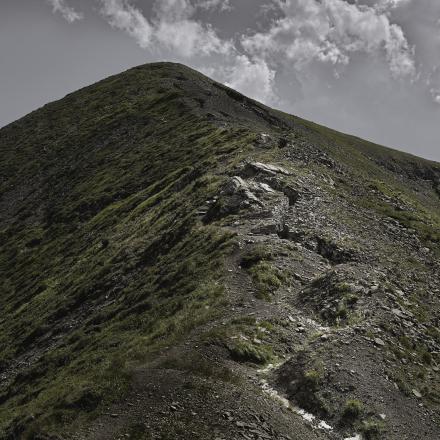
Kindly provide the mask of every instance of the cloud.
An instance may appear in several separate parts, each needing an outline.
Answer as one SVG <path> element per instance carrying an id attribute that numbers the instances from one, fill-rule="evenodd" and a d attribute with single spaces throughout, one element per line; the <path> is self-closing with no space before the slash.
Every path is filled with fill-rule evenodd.
<path id="1" fill-rule="evenodd" d="M 413 0 L 379 0 L 375 6 L 375 9 L 379 11 L 380 12 L 384 12 L 389 11 L 396 8 L 408 5 Z"/>
<path id="2" fill-rule="evenodd" d="M 101 6 L 101 13 L 107 20 L 112 27 L 125 31 L 136 40 L 139 46 L 146 49 L 167 50 L 178 56 L 189 58 L 197 55 L 226 54 L 232 50 L 232 42 L 221 40 L 211 25 L 207 23 L 202 23 L 193 18 L 197 8 L 187 0 L 163 0 L 154 2 L 153 16 L 148 20 L 139 9 L 135 7 L 127 0 L 100 0 Z M 215 7 L 212 1 L 210 7 Z"/>
<path id="3" fill-rule="evenodd" d="M 257 75 L 259 79 L 266 73 L 265 88 L 274 81 L 269 72 L 276 70 L 281 66 L 287 67 L 298 73 L 312 63 L 316 62 L 333 66 L 335 76 L 340 76 L 340 72 L 356 54 L 364 54 L 385 60 L 394 78 L 416 78 L 416 70 L 413 48 L 409 44 L 401 27 L 391 22 L 389 11 L 409 3 L 413 0 L 365 0 L 368 4 L 343 0 L 271 0 L 261 3 L 261 8 L 270 6 L 278 10 L 264 30 L 256 31 L 243 30 L 230 39 L 222 38 L 211 24 L 197 18 L 200 11 L 226 11 L 231 9 L 230 1 L 210 0 L 154 0 L 151 15 L 147 18 L 140 8 L 136 7 L 131 0 L 96 0 L 100 5 L 100 13 L 112 27 L 123 31 L 135 39 L 140 47 L 156 53 L 189 60 L 195 57 L 217 57 L 215 62 L 236 66 L 229 72 L 243 70 L 243 74 Z M 55 12 L 60 12 L 67 21 L 72 22 L 83 17 L 62 0 L 49 0 Z M 244 87 L 244 81 L 233 81 L 234 85 L 241 82 Z"/>
<path id="4" fill-rule="evenodd" d="M 125 31 L 129 35 L 134 38 L 141 48 L 146 48 L 150 47 L 153 30 L 152 26 L 139 9 L 135 8 L 127 0 L 100 0 L 101 6 L 101 14 L 106 18 L 108 22 L 113 28 Z"/>
<path id="5" fill-rule="evenodd" d="M 230 4 L 230 0 L 199 0 L 196 4 L 197 7 L 201 9 L 210 10 L 214 10 L 218 9 L 222 12 L 232 11 L 233 9 L 232 5 Z"/>
<path id="6" fill-rule="evenodd" d="M 440 89 L 431 89 L 430 91 L 432 95 L 433 99 L 435 103 L 440 104 Z"/>
<path id="7" fill-rule="evenodd" d="M 228 7 L 229 3 L 216 0 L 156 0 L 153 5 L 153 15 L 148 19 L 127 0 L 100 0 L 102 14 L 113 27 L 123 30 L 133 37 L 141 47 L 159 51 L 165 50 L 177 56 L 189 59 L 196 56 L 227 55 L 236 58 L 236 65 L 246 67 L 240 60 L 247 59 L 250 65 L 261 65 L 262 61 L 272 68 L 288 61 L 298 71 L 315 61 L 332 65 L 336 68 L 348 65 L 353 55 L 357 53 L 365 53 L 372 56 L 381 56 L 386 60 L 393 77 L 415 77 L 416 70 L 413 49 L 409 44 L 401 27 L 391 22 L 383 8 L 392 8 L 409 2 L 411 0 L 380 0 L 376 5 L 381 11 L 372 6 L 349 3 L 344 0 L 272 0 L 272 4 L 277 6 L 281 13 L 265 31 L 239 35 L 238 42 L 221 38 L 211 24 L 196 19 L 198 9 L 208 9 Z M 260 60 L 257 64 L 252 60 Z"/>
<path id="8" fill-rule="evenodd" d="M 232 42 L 221 39 L 213 28 L 209 23 L 202 23 L 194 18 L 196 7 L 191 4 L 188 0 L 163 0 L 155 2 L 155 15 L 152 20 L 153 20 L 155 30 L 154 37 L 157 43 L 169 50 L 175 51 L 179 55 L 188 58 L 197 55 L 205 56 L 215 54 L 226 55 L 232 52 L 234 49 Z"/>
<path id="9" fill-rule="evenodd" d="M 440 104 L 440 65 L 434 67 L 430 73 L 428 78 L 426 81 L 426 85 L 428 86 L 429 92 L 433 100 L 436 104 Z"/>
<path id="10" fill-rule="evenodd" d="M 245 55 L 237 55 L 233 60 L 230 66 L 221 69 L 220 75 L 223 77 L 223 82 L 228 86 L 239 91 L 244 94 L 258 100 L 266 103 L 275 104 L 277 100 L 274 88 L 275 70 L 271 69 L 265 61 L 260 59 L 251 59 Z M 212 73 L 219 75 L 219 71 Z"/>
<path id="11" fill-rule="evenodd" d="M 67 4 L 65 0 L 46 0 L 52 7 L 53 13 L 60 13 L 64 19 L 71 23 L 75 22 L 75 21 L 83 19 L 83 14 L 74 10 L 74 9 Z"/>
<path id="12" fill-rule="evenodd" d="M 358 53 L 365 53 L 371 55 L 384 55 L 393 76 L 398 77 L 411 76 L 415 74 L 415 66 L 413 58 L 413 50 L 409 45 L 402 30 L 398 25 L 391 23 L 388 16 L 369 6 L 349 3 L 344 0 L 277 0 L 283 16 L 275 20 L 269 30 L 243 36 L 241 40 L 242 45 L 248 53 L 276 62 L 280 60 L 287 60 L 299 70 L 314 61 L 331 64 L 335 66 L 348 65 L 351 55 Z"/>
<path id="13" fill-rule="evenodd" d="M 270 68 L 264 60 L 251 59 L 245 55 L 238 54 L 225 60 L 221 63 L 194 66 L 199 70 L 206 75 L 242 93 L 247 96 L 270 105 L 278 105 L 280 101 L 274 91 L 275 85 L 275 78 L 276 72 Z"/>

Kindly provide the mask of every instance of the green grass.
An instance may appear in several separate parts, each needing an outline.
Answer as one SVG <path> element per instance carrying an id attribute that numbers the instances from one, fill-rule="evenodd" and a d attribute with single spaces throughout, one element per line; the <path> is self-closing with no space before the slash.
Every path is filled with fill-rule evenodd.
<path id="1" fill-rule="evenodd" d="M 270 300 L 272 295 L 277 289 L 281 287 L 285 278 L 282 272 L 277 268 L 268 262 L 264 261 L 260 261 L 260 262 L 254 265 L 249 271 L 252 277 L 254 283 L 257 289 L 257 298 L 263 299 Z"/>
<path id="2" fill-rule="evenodd" d="M 356 420 L 360 418 L 364 410 L 363 404 L 359 400 L 353 399 L 348 399 L 345 403 L 342 409 L 342 414 L 341 416 L 343 421 L 347 423 L 352 423 Z"/>
<path id="3" fill-rule="evenodd" d="M 383 421 L 371 418 L 363 421 L 360 425 L 360 432 L 362 433 L 366 440 L 379 440 L 383 438 L 385 429 L 385 425 Z"/>
<path id="4" fill-rule="evenodd" d="M 320 316 L 323 320 L 332 325 L 344 325 L 352 323 L 358 319 L 355 311 L 356 305 L 360 298 L 359 294 L 354 291 L 354 286 L 347 282 L 341 282 L 338 275 L 332 271 L 323 276 L 315 279 L 310 288 L 304 290 L 302 296 L 303 301 L 310 302 L 319 313 Z M 323 307 L 331 301 L 331 307 Z"/>
<path id="5" fill-rule="evenodd" d="M 242 341 L 238 340 L 228 344 L 228 348 L 232 358 L 235 360 L 242 362 L 248 362 L 256 364 L 266 364 L 272 359 L 273 355 L 271 348 L 267 346 L 261 345 L 257 345 L 247 341 Z"/>
<path id="6" fill-rule="evenodd" d="M 270 262 L 273 258 L 272 251 L 267 247 L 261 244 L 258 244 L 245 251 L 242 255 L 240 265 L 248 271 L 251 276 L 257 291 L 256 296 L 261 299 L 270 300 L 273 293 L 280 287 L 281 287 L 286 278 L 284 274 Z"/>
<path id="7" fill-rule="evenodd" d="M 255 246 L 243 253 L 241 260 L 241 266 L 246 269 L 250 269 L 251 268 L 262 261 L 269 261 L 273 259 L 271 251 L 262 245 L 260 244 Z"/>
<path id="8" fill-rule="evenodd" d="M 161 368 L 168 369 L 173 369 L 188 372 L 192 374 L 213 380 L 232 383 L 239 383 L 240 379 L 230 368 L 217 364 L 211 359 L 209 359 L 196 352 L 192 352 L 178 357 L 176 356 L 168 356 L 160 365 Z"/>

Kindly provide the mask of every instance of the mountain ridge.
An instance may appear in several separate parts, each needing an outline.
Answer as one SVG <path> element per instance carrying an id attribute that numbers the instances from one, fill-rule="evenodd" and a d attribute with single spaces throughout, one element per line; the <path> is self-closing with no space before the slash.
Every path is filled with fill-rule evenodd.
<path id="1" fill-rule="evenodd" d="M 208 438 L 339 439 L 362 435 L 366 438 L 412 438 L 424 428 L 424 439 L 438 438 L 440 386 L 437 363 L 439 348 L 440 164 L 340 133 L 269 108 L 180 64 L 156 63 L 131 69 L 66 96 L 1 129 L 0 198 L 1 250 L 0 341 L 2 352 L 0 392 L 0 433 L 5 438 L 133 439 Z"/>

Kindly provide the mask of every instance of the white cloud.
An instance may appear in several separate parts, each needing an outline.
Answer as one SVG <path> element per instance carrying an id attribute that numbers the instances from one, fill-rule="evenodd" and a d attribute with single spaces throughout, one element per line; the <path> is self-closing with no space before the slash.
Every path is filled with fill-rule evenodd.
<path id="1" fill-rule="evenodd" d="M 275 21 L 269 30 L 242 37 L 242 45 L 250 54 L 268 59 L 275 63 L 279 60 L 287 59 L 299 69 L 314 61 L 318 61 L 335 65 L 345 65 L 349 63 L 351 54 L 366 53 L 372 55 L 384 54 L 394 77 L 415 75 L 415 66 L 413 58 L 413 51 L 410 47 L 401 28 L 397 25 L 391 23 L 389 17 L 368 6 L 348 3 L 343 0 L 277 0 L 283 16 Z"/>
<path id="2" fill-rule="evenodd" d="M 136 40 L 140 47 L 158 50 L 168 50 L 178 56 L 189 58 L 196 55 L 227 54 L 232 50 L 232 42 L 221 40 L 210 24 L 201 23 L 193 18 L 196 8 L 187 0 L 166 0 L 156 1 L 154 5 L 154 15 L 148 20 L 143 14 L 141 10 L 135 7 L 127 0 L 99 0 L 101 4 L 101 13 L 107 20 L 112 27 L 125 31 Z"/>
<path id="3" fill-rule="evenodd" d="M 396 8 L 408 5 L 413 0 L 379 0 L 375 6 L 375 9 L 379 11 L 380 12 L 384 12 L 389 11 Z"/>
<path id="4" fill-rule="evenodd" d="M 230 0 L 153 0 L 152 16 L 146 17 L 140 8 L 134 5 L 134 0 L 96 0 L 100 5 L 100 13 L 112 27 L 124 31 L 135 39 L 140 47 L 159 53 L 166 53 L 172 56 L 189 60 L 195 57 L 216 57 L 218 68 L 225 70 L 225 66 L 236 66 L 233 70 L 229 67 L 229 72 L 239 78 L 239 70 L 243 71 L 241 78 L 251 77 L 258 81 L 264 78 L 263 94 L 267 94 L 268 87 L 274 80 L 272 73 L 282 66 L 293 69 L 293 74 L 301 72 L 314 61 L 333 66 L 335 75 L 340 76 L 341 69 L 349 64 L 353 55 L 362 53 L 382 58 L 386 61 L 393 76 L 415 78 L 416 71 L 413 48 L 409 44 L 401 27 L 390 21 L 389 10 L 411 3 L 411 0 L 367 0 L 369 5 L 349 2 L 345 0 L 274 0 L 263 4 L 276 6 L 280 13 L 274 17 L 264 31 L 237 34 L 235 40 L 222 38 L 211 24 L 197 19 L 199 10 L 222 11 L 231 9 Z M 48 0 L 55 12 L 59 12 L 70 22 L 80 19 L 82 15 L 78 13 L 63 0 Z M 236 79 L 230 84 L 240 84 L 243 89 L 245 79 Z"/>
<path id="5" fill-rule="evenodd" d="M 226 76 L 226 85 L 258 100 L 268 103 L 274 103 L 276 96 L 273 89 L 274 85 L 275 71 L 269 68 L 266 62 L 260 59 L 252 60 L 244 55 L 238 55 L 235 59 L 234 63 L 231 67 L 227 69 Z"/>
<path id="6" fill-rule="evenodd" d="M 178 55 L 187 58 L 197 55 L 209 55 L 214 53 L 225 54 L 229 51 L 230 47 L 228 43 L 225 43 L 218 38 L 214 30 L 209 26 L 203 26 L 197 22 L 189 20 L 169 21 L 164 20 L 157 23 L 155 29 L 155 39 L 165 48 L 176 53 Z"/>
<path id="7" fill-rule="evenodd" d="M 126 32 L 135 39 L 139 46 L 143 48 L 146 48 L 150 46 L 153 33 L 152 26 L 144 16 L 140 10 L 134 7 L 127 0 L 100 0 L 101 6 L 101 13 L 107 20 L 110 25 L 114 28 L 122 30 Z"/>
<path id="8" fill-rule="evenodd" d="M 288 61 L 298 72 L 314 61 L 326 63 L 335 67 L 348 65 L 353 54 L 364 53 L 374 56 L 382 55 L 387 62 L 393 77 L 414 77 L 416 71 L 412 50 L 400 26 L 391 22 L 389 16 L 371 6 L 349 3 L 344 0 L 272 0 L 280 10 L 283 16 L 274 20 L 266 31 L 240 36 L 240 47 L 231 40 L 222 39 L 211 25 L 196 19 L 197 12 L 200 8 L 209 9 L 226 6 L 230 3 L 217 0 L 154 0 L 152 16 L 148 19 L 144 16 L 141 10 L 133 6 L 129 0 L 99 0 L 101 4 L 101 13 L 113 27 L 123 30 L 133 37 L 142 48 L 154 49 L 158 51 L 165 50 L 179 57 L 187 59 L 197 56 L 207 56 L 216 55 L 233 57 L 236 66 L 244 68 L 243 60 L 248 59 L 247 72 L 250 66 L 265 64 L 273 68 Z M 409 2 L 411 0 L 381 0 L 375 5 L 388 8 Z M 253 60 L 260 60 L 257 64 Z"/>
<path id="9" fill-rule="evenodd" d="M 195 11 L 194 7 L 189 0 L 155 0 L 154 7 L 158 20 L 174 21 L 178 21 L 188 19 L 194 15 Z"/>
<path id="10" fill-rule="evenodd" d="M 163 45 L 166 49 L 174 51 L 179 55 L 188 58 L 195 55 L 205 55 L 218 54 L 225 55 L 229 53 L 233 50 L 233 44 L 229 41 L 222 40 L 217 34 L 210 24 L 204 24 L 194 19 L 195 7 L 187 0 L 162 0 L 155 3 L 155 11 L 156 15 L 153 19 L 155 30 L 154 37 L 159 44 Z"/>
<path id="11" fill-rule="evenodd" d="M 232 11 L 234 9 L 233 8 L 230 3 L 230 0 L 199 0 L 196 5 L 200 8 L 202 9 L 209 10 L 213 10 L 217 9 L 221 11 L 222 12 L 228 11 Z"/>
<path id="12" fill-rule="evenodd" d="M 429 75 L 429 76 L 426 81 L 426 84 L 428 88 L 432 98 L 435 103 L 440 104 L 440 65 L 438 65 L 433 68 Z"/>
<path id="13" fill-rule="evenodd" d="M 402 29 L 394 24 L 387 27 L 386 37 L 384 40 L 386 55 L 391 71 L 395 77 L 404 77 L 406 76 L 415 77 L 416 71 L 414 60 L 414 49 L 410 47 L 405 37 Z"/>
<path id="14" fill-rule="evenodd" d="M 435 103 L 440 104 L 440 89 L 430 89 L 430 92 Z"/>
<path id="15" fill-rule="evenodd" d="M 75 21 L 83 19 L 83 14 L 76 11 L 66 3 L 66 0 L 46 0 L 52 7 L 53 13 L 60 13 L 64 19 L 71 23 L 75 22 Z"/>
<path id="16" fill-rule="evenodd" d="M 280 102 L 274 90 L 276 72 L 270 68 L 264 60 L 258 59 L 251 59 L 245 55 L 236 54 L 236 56 L 227 58 L 221 63 L 215 65 L 211 64 L 202 66 L 198 66 L 198 69 L 206 75 L 252 98 L 270 105 L 278 105 Z"/>

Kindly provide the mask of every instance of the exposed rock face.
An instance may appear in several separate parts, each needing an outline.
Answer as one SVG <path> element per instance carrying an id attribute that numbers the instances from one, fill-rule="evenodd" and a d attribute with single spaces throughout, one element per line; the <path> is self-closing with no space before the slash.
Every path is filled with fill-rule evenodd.
<path id="1" fill-rule="evenodd" d="M 270 164 L 266 164 L 258 162 L 247 162 L 244 167 L 243 173 L 249 176 L 249 177 L 253 176 L 257 174 L 265 174 L 271 176 L 276 176 L 277 174 L 288 175 L 291 173 L 282 167 Z"/>
<path id="2" fill-rule="evenodd" d="M 287 170 L 276 165 L 253 162 L 248 162 L 238 168 L 242 177 L 234 176 L 228 179 L 221 189 L 218 195 L 205 216 L 205 222 L 210 222 L 216 219 L 239 213 L 244 217 L 248 216 L 260 220 L 253 231 L 267 234 L 278 234 L 285 226 L 285 214 L 290 204 L 297 200 L 299 196 L 297 192 L 287 186 L 277 179 L 277 174 L 290 175 Z"/>
<path id="3" fill-rule="evenodd" d="M 439 164 L 379 147 L 272 110 L 185 67 L 166 63 L 138 67 L 66 97 L 0 130 L 3 177 L 0 182 L 0 347 L 0 438 L 84 440 L 143 439 L 403 440 L 440 438 L 440 233 Z"/>

